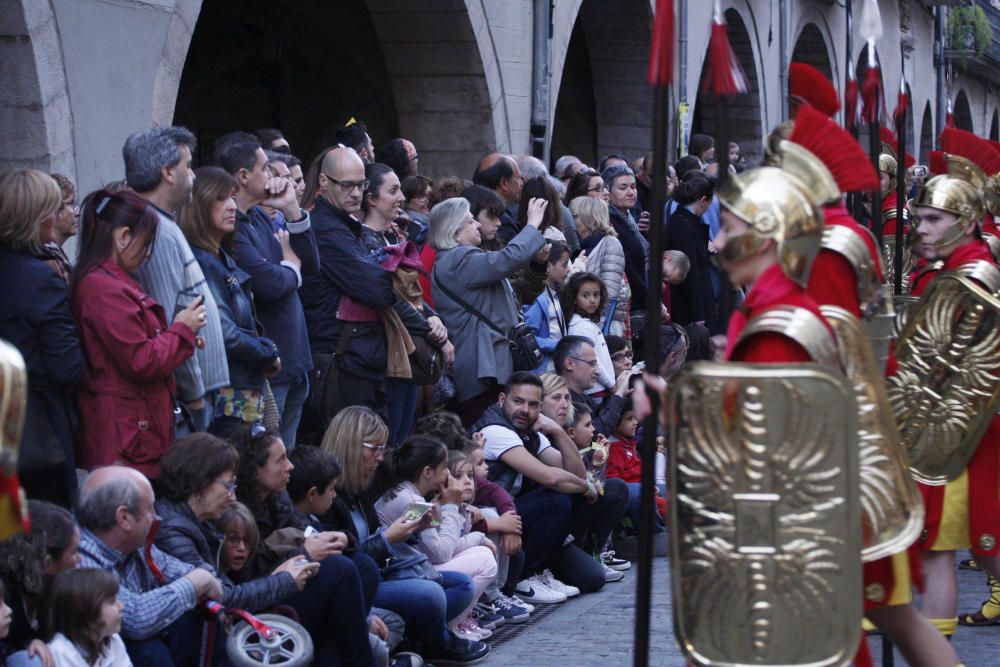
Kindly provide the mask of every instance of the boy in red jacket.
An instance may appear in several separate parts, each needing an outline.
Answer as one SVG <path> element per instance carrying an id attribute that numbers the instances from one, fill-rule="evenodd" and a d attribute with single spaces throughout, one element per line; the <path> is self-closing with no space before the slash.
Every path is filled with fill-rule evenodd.
<path id="1" fill-rule="evenodd" d="M 639 454 L 636 433 L 638 422 L 630 399 L 626 399 L 619 421 L 612 437 L 606 470 L 606 478 L 620 478 L 628 485 L 629 497 L 625 515 L 631 521 L 633 526 L 639 526 L 639 511 L 642 469 L 642 462 Z M 665 532 L 664 518 L 666 509 L 666 499 L 657 494 L 656 532 Z"/>

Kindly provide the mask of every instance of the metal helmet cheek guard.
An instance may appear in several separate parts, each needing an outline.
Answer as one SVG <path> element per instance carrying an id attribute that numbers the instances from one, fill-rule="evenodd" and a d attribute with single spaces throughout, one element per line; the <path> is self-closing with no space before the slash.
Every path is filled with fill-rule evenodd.
<path id="1" fill-rule="evenodd" d="M 966 180 L 948 175 L 939 175 L 926 182 L 918 191 L 915 197 L 908 204 L 912 219 L 916 221 L 912 229 L 918 230 L 921 223 L 916 211 L 917 207 L 928 207 L 956 215 L 956 220 L 934 246 L 942 250 L 953 244 L 961 238 L 970 223 L 978 224 L 982 216 L 982 199 L 978 190 Z"/>
<path id="2" fill-rule="evenodd" d="M 792 280 L 803 287 L 807 285 L 812 262 L 820 250 L 824 221 L 819 205 L 829 192 L 810 191 L 803 179 L 798 178 L 789 171 L 798 163 L 815 159 L 806 151 L 792 144 L 783 147 L 784 168 L 762 167 L 746 171 L 729 179 L 717 194 L 720 204 L 750 227 L 749 231 L 727 242 L 721 253 L 721 260 L 726 263 L 734 263 L 758 254 L 768 239 L 776 242 L 780 264 L 784 273 Z"/>

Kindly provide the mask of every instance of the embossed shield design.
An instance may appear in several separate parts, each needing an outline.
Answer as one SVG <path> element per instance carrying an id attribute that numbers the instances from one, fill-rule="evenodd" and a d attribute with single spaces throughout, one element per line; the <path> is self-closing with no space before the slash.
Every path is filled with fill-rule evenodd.
<path id="1" fill-rule="evenodd" d="M 917 480 L 930 485 L 942 485 L 959 476 L 966 467 L 1000 402 L 1000 301 L 970 280 L 955 273 L 945 273 L 936 277 L 919 302 L 910 309 L 906 324 L 896 343 L 897 373 L 888 379 L 888 397 L 899 428 L 902 441 L 910 457 L 911 472 Z"/>
<path id="2" fill-rule="evenodd" d="M 671 482 L 676 495 L 672 508 L 672 565 L 675 632 L 688 660 L 694 665 L 808 665 L 812 667 L 849 664 L 859 643 L 862 612 L 856 409 L 850 385 L 839 371 L 815 364 L 782 365 L 694 363 L 675 378 L 672 393 Z M 816 609 L 822 609 L 822 623 L 816 622 Z"/>
<path id="3" fill-rule="evenodd" d="M 909 461 L 889 406 L 882 366 L 878 363 L 861 322 L 851 313 L 839 307 L 823 305 L 821 311 L 836 333 L 839 357 L 846 375 L 853 388 L 858 412 L 857 431 L 860 500 L 862 512 L 862 561 L 869 562 L 902 551 L 916 540 L 923 528 L 924 512 L 923 501 L 909 472 Z"/>

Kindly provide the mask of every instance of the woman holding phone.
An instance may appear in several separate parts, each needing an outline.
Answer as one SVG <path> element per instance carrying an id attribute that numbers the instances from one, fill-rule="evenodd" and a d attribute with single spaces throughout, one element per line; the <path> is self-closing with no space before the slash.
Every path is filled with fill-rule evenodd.
<path id="1" fill-rule="evenodd" d="M 176 368 L 193 354 L 197 343 L 196 334 L 207 322 L 200 296 L 176 313 L 173 323 L 168 328 L 163 307 L 144 292 L 132 275 L 148 258 L 156 235 L 157 215 L 144 199 L 127 190 L 114 194 L 101 190 L 90 195 L 84 205 L 81 243 L 77 266 L 73 276 L 73 312 L 78 325 L 86 363 L 77 400 L 81 419 L 77 443 L 79 467 L 89 469 L 118 462 L 135 468 L 153 480 L 158 476 L 160 459 L 173 439 L 175 388 L 173 374 Z"/>

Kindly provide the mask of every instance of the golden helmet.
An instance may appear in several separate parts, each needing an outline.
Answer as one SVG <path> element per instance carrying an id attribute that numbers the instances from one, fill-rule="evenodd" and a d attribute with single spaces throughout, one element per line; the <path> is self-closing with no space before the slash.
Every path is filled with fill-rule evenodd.
<path id="1" fill-rule="evenodd" d="M 807 286 L 812 262 L 820 250 L 824 220 L 820 206 L 822 200 L 814 198 L 807 185 L 788 169 L 765 166 L 743 172 L 730 178 L 717 193 L 721 206 L 750 226 L 750 230 L 727 243 L 719 256 L 724 263 L 735 263 L 758 253 L 765 242 L 770 239 L 776 240 L 780 265 L 787 276 L 802 287 Z M 792 144 L 790 149 L 783 146 L 784 165 L 788 165 L 790 154 L 803 153 L 807 155 L 794 155 L 792 162 L 808 160 L 810 153 Z"/>
<path id="2" fill-rule="evenodd" d="M 794 120 L 786 120 L 773 129 L 765 139 L 764 146 L 764 156 L 763 165 L 770 166 L 781 167 L 782 159 L 780 144 L 784 141 L 788 140 L 794 129 Z"/>
<path id="3" fill-rule="evenodd" d="M 983 202 L 985 207 L 989 213 L 995 216 L 1000 216 L 1000 173 L 988 177 L 985 185 L 983 189 Z"/>
<path id="4" fill-rule="evenodd" d="M 982 217 L 982 199 L 978 190 L 966 180 L 949 175 L 938 175 L 927 181 L 918 191 L 915 197 L 908 202 L 911 219 L 915 221 L 913 227 L 915 231 L 919 229 L 920 219 L 916 211 L 917 207 L 928 207 L 954 214 L 957 220 L 935 245 L 939 248 L 946 248 L 960 239 L 970 223 L 979 223 Z"/>
<path id="5" fill-rule="evenodd" d="M 960 156 L 946 153 L 944 157 L 946 163 L 947 175 L 966 181 L 978 190 L 982 190 L 985 186 L 988 178 L 984 171 L 972 161 Z"/>

